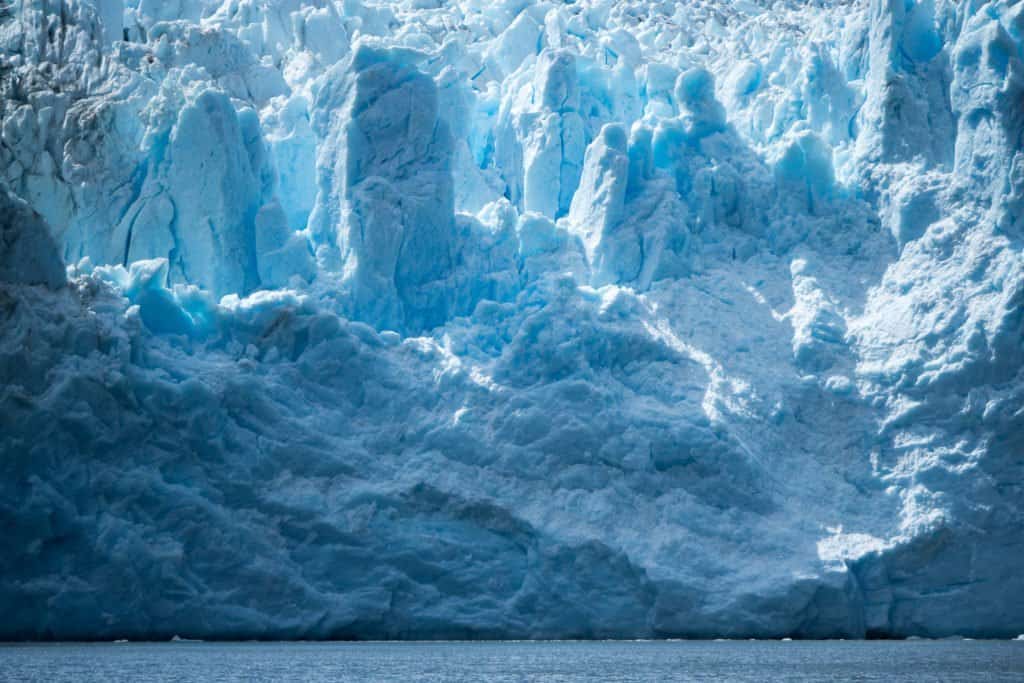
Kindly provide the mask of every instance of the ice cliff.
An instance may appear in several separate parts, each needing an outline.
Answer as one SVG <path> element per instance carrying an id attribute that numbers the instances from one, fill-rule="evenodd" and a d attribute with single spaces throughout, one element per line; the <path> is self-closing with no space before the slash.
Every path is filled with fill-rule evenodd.
<path id="1" fill-rule="evenodd" d="M 0 13 L 0 638 L 286 638 L 1017 635 L 1024 628 L 1024 4 L 1010 0 L 577 0 L 308 0 L 6 0 Z"/>

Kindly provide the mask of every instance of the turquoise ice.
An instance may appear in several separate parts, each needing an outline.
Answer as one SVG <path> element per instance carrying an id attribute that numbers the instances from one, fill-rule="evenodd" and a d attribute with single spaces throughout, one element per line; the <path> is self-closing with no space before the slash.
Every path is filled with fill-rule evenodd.
<path id="1" fill-rule="evenodd" d="M 0 13 L 0 520 L 0 638 L 368 638 L 746 636 L 1015 636 L 1024 630 L 1024 87 L 1024 4 L 1001 0 L 706 1 L 332 0 L 19 0 Z"/>

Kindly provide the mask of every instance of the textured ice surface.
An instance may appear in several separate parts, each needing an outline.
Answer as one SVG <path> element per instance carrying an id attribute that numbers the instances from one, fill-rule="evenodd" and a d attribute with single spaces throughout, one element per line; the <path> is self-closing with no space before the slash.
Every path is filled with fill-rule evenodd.
<path id="1" fill-rule="evenodd" d="M 1018 635 L 1024 626 L 1024 4 L 1005 0 L 701 1 L 488 1 L 18 0 L 0 6 L 0 514 L 0 637 L 418 637 Z"/>

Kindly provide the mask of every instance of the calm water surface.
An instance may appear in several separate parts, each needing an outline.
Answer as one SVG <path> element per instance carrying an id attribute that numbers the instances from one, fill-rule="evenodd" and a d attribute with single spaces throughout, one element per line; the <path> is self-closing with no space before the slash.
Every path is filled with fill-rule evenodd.
<path id="1" fill-rule="evenodd" d="M 335 643 L 201 643 L 0 645 L 0 679 L 7 681 L 310 681 L 393 681 L 402 683 L 464 681 L 626 681 L 1024 681 L 1024 642 L 995 641 L 807 642 L 685 642 Z"/>

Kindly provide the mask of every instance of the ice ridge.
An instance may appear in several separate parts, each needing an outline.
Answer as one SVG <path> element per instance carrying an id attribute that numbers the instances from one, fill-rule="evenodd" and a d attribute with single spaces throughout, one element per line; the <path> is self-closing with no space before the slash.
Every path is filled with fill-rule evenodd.
<path id="1" fill-rule="evenodd" d="M 16 0 L 0 4 L 0 516 L 6 539 L 0 558 L 0 638 L 415 638 L 1016 636 L 1024 628 L 1024 12 L 1014 0 L 704 0 L 683 3 L 660 0 L 281 0 Z"/>

